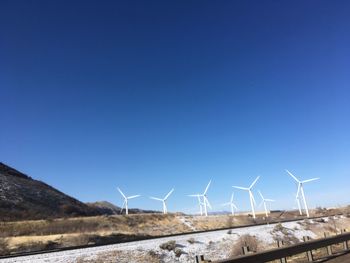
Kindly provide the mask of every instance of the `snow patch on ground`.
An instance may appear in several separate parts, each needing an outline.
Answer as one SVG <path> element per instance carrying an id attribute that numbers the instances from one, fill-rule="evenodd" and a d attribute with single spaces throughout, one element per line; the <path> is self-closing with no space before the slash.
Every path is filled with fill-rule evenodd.
<path id="1" fill-rule="evenodd" d="M 179 217 L 179 219 L 182 223 L 188 227 L 193 231 L 196 231 L 196 228 L 194 227 L 190 221 L 189 221 L 184 217 Z"/>

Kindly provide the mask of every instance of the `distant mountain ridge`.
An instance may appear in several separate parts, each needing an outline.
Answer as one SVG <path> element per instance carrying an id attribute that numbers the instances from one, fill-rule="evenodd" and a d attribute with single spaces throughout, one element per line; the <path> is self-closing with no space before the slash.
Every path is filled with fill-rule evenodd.
<path id="1" fill-rule="evenodd" d="M 121 209 L 122 208 L 106 201 L 99 201 L 101 202 L 85 203 L 90 207 L 91 207 L 99 209 L 102 213 L 107 214 L 121 214 Z M 130 214 L 149 213 L 162 213 L 158 211 L 149 210 L 145 210 L 134 208 L 129 208 L 128 211 Z M 125 213 L 125 208 L 122 212 L 124 215 Z"/>
<path id="2" fill-rule="evenodd" d="M 100 201 L 96 202 L 92 202 L 86 203 L 89 207 L 97 208 L 104 212 L 106 214 L 119 214 L 121 210 L 121 208 L 113 204 L 106 201 Z"/>
<path id="3" fill-rule="evenodd" d="M 65 194 L 45 183 L 34 179 L 27 175 L 20 172 L 15 169 L 0 162 L 0 221 L 18 220 L 41 219 L 61 217 L 88 216 L 107 214 L 116 214 L 120 212 L 120 208 L 108 202 L 99 202 L 87 204 Z M 149 212 L 136 209 L 130 209 L 130 213 L 143 212 Z"/>

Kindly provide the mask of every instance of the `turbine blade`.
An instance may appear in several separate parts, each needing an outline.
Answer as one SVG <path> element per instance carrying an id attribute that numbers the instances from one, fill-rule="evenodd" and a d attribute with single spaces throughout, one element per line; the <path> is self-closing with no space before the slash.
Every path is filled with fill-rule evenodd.
<path id="1" fill-rule="evenodd" d="M 299 197 L 299 195 L 301 188 L 301 182 L 300 184 L 299 182 L 298 187 L 296 195 L 296 199 L 300 198 Z"/>
<path id="2" fill-rule="evenodd" d="M 234 197 L 234 193 L 232 193 L 230 201 L 232 204 Z"/>
<path id="3" fill-rule="evenodd" d="M 166 199 L 171 195 L 174 190 L 173 188 L 165 197 L 164 200 L 168 200 Z"/>
<path id="4" fill-rule="evenodd" d="M 275 200 L 271 199 L 265 199 L 265 201 L 270 202 L 275 202 Z"/>
<path id="5" fill-rule="evenodd" d="M 261 192 L 260 193 L 260 189 L 258 192 L 262 199 L 263 200 L 265 200 Z"/>
<path id="6" fill-rule="evenodd" d="M 259 180 L 260 176 L 258 176 L 253 182 L 249 188 L 250 189 L 255 185 L 258 180 Z"/>
<path id="7" fill-rule="evenodd" d="M 212 209 L 212 208 L 207 197 L 205 195 L 204 197 L 204 202 L 206 202 L 209 208 Z"/>
<path id="8" fill-rule="evenodd" d="M 121 208 L 120 212 L 121 214 L 125 206 L 125 201 L 124 201 Z"/>
<path id="9" fill-rule="evenodd" d="M 131 199 L 141 196 L 139 195 L 133 195 L 135 196 L 131 196 L 127 197 L 127 199 Z"/>
<path id="10" fill-rule="evenodd" d="M 126 198 L 126 197 L 119 187 L 117 187 L 117 189 L 124 198 Z"/>
<path id="11" fill-rule="evenodd" d="M 191 197 L 199 197 L 201 195 L 197 194 L 194 194 L 190 195 L 187 196 Z"/>
<path id="12" fill-rule="evenodd" d="M 234 188 L 244 190 L 249 190 L 249 188 L 242 187 L 236 186 L 231 186 Z"/>
<path id="13" fill-rule="evenodd" d="M 197 195 L 197 198 L 200 206 L 204 205 L 204 202 L 201 201 L 201 195 Z"/>
<path id="14" fill-rule="evenodd" d="M 313 178 L 311 179 L 310 179 L 302 181 L 302 183 L 305 183 L 318 180 L 321 178 Z"/>
<path id="15" fill-rule="evenodd" d="M 249 189 L 249 193 L 253 201 L 254 205 L 256 205 L 256 202 L 253 194 Z"/>
<path id="16" fill-rule="evenodd" d="M 163 201 L 163 199 L 158 198 L 154 197 L 150 197 L 150 199 L 161 201 Z"/>
<path id="17" fill-rule="evenodd" d="M 211 183 L 211 180 L 210 180 L 206 188 L 205 189 L 204 193 L 202 194 L 205 195 L 206 194 Z"/>
<path id="18" fill-rule="evenodd" d="M 264 202 L 264 200 L 260 202 L 259 207 L 261 207 Z"/>
<path id="19" fill-rule="evenodd" d="M 237 210 L 238 210 L 237 206 L 233 203 L 232 202 L 232 206 Z"/>
<path id="20" fill-rule="evenodd" d="M 296 182 L 300 183 L 300 182 L 292 173 L 287 170 L 285 170 Z"/>

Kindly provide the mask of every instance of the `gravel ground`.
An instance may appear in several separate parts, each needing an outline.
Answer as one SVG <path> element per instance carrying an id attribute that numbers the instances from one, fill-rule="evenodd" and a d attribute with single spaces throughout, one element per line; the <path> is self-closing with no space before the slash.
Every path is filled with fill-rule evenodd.
<path id="1" fill-rule="evenodd" d="M 162 254 L 162 262 L 193 262 L 194 255 L 203 255 L 212 260 L 224 259 L 228 257 L 230 252 L 230 248 L 234 242 L 238 240 L 240 236 L 248 234 L 256 237 L 261 244 L 268 245 L 275 244 L 274 236 L 277 234 L 273 230 L 276 224 L 241 228 L 237 229 L 232 229 L 231 231 L 225 230 L 196 234 L 192 234 L 174 237 L 162 238 L 140 241 L 90 248 L 80 249 L 21 257 L 0 260 L 1 263 L 28 262 L 43 263 L 41 262 L 64 263 L 68 263 L 87 260 L 95 260 L 98 256 L 109 253 L 115 257 L 108 259 L 108 262 L 128 263 L 137 262 L 144 262 L 129 257 L 136 255 L 140 256 L 149 254 L 150 252 L 158 254 Z M 314 233 L 306 229 L 304 225 L 295 221 L 281 224 L 291 233 L 300 240 L 304 236 L 317 237 Z M 176 257 L 173 251 L 168 251 L 160 249 L 160 244 L 175 239 L 177 246 L 184 252 L 180 257 Z M 196 242 L 192 243 L 188 242 L 191 237 Z M 118 256 L 111 252 L 119 252 Z M 122 257 L 123 254 L 129 258 Z"/>

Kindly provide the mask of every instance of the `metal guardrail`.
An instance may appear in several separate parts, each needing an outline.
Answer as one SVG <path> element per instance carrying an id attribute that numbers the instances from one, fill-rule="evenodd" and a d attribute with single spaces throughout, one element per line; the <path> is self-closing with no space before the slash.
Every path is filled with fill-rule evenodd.
<path id="1" fill-rule="evenodd" d="M 233 258 L 219 261 L 215 261 L 215 263 L 248 263 L 267 262 L 275 260 L 280 260 L 280 262 L 287 262 L 286 258 L 292 256 L 303 253 L 307 253 L 307 257 L 309 262 L 313 262 L 313 257 L 312 250 L 323 248 L 327 248 L 328 256 L 332 255 L 332 250 L 330 246 L 336 244 L 343 243 L 343 247 L 344 251 L 349 251 L 348 243 L 346 242 L 350 240 L 350 233 L 343 232 L 343 233 L 338 235 L 315 240 L 311 240 L 308 238 L 304 238 L 305 242 L 293 245 L 268 250 L 261 252 L 255 253 L 251 253 Z M 213 262 L 209 260 L 205 260 L 203 256 L 196 258 L 197 263 Z M 247 247 L 244 247 L 246 253 L 247 251 Z"/>

